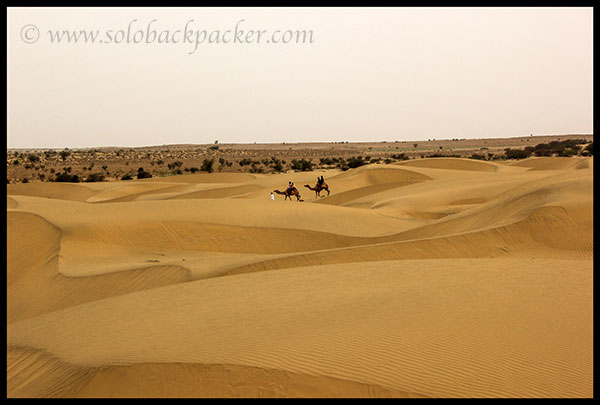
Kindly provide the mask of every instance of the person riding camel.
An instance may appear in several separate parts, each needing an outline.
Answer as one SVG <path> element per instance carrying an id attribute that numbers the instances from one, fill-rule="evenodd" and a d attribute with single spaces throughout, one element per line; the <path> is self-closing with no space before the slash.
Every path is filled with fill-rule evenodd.
<path id="1" fill-rule="evenodd" d="M 289 195 L 290 192 L 291 194 L 291 192 L 294 187 L 294 183 L 290 181 L 288 185 L 287 191 Z"/>

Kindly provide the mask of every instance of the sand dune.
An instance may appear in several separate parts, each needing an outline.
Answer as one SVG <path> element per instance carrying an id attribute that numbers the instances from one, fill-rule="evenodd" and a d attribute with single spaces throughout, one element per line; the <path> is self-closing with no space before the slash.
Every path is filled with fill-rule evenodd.
<path id="1" fill-rule="evenodd" d="M 535 158 L 511 164 L 433 157 L 390 165 L 369 165 L 350 170 L 277 174 L 198 174 L 109 183 L 71 184 L 49 183 L 17 184 L 7 186 L 7 388 L 9 397 L 528 397 L 592 397 L 593 384 L 592 306 L 593 300 L 593 158 Z M 282 189 L 293 180 L 305 201 L 270 200 L 271 190 Z M 329 197 L 318 197 L 303 184 L 313 185 L 322 173 L 332 191 Z"/>
<path id="2" fill-rule="evenodd" d="M 498 171 L 498 165 L 490 163 L 467 159 L 455 158 L 429 158 L 427 159 L 411 160 L 397 163 L 397 165 L 416 167 L 421 167 L 434 168 L 446 170 L 484 171 Z"/>
<path id="3" fill-rule="evenodd" d="M 26 184 L 11 184 L 7 185 L 7 195 L 22 195 L 49 198 L 77 201 L 85 201 L 96 193 L 86 185 L 67 183 L 30 183 Z"/>
<path id="4" fill-rule="evenodd" d="M 543 157 L 541 158 L 531 158 L 523 161 L 519 161 L 511 164 L 511 166 L 526 167 L 530 170 L 561 170 L 579 168 L 587 168 L 590 161 L 592 161 L 592 158 L 578 159 L 572 159 L 568 157 Z"/>

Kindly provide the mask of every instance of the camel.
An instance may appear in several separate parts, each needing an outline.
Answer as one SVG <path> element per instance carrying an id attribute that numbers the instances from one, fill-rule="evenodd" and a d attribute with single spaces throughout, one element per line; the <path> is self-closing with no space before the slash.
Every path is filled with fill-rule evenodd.
<path id="1" fill-rule="evenodd" d="M 308 188 L 311 190 L 315 191 L 316 195 L 316 197 L 321 197 L 320 194 L 320 193 L 322 190 L 326 190 L 327 192 L 327 196 L 329 196 L 330 192 L 330 190 L 327 184 L 325 183 L 324 183 L 321 185 L 317 184 L 314 188 L 307 184 L 303 186 Z"/>
<path id="2" fill-rule="evenodd" d="M 292 187 L 292 188 L 289 192 L 286 188 L 286 191 L 274 190 L 273 191 L 274 193 L 279 194 L 285 195 L 285 199 L 286 201 L 289 196 L 291 202 L 292 198 L 292 195 L 296 195 L 297 201 L 302 201 L 298 190 L 296 187 Z"/>

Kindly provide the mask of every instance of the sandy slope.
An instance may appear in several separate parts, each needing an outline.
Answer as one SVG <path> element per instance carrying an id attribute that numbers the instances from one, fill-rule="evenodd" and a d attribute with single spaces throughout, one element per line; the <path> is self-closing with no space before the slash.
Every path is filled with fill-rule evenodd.
<path id="1" fill-rule="evenodd" d="M 591 397 L 592 389 L 593 158 L 537 158 L 510 164 L 439 158 L 361 167 L 341 173 L 334 171 L 279 174 L 200 174 L 114 183 L 9 185 L 7 203 L 7 389 L 10 397 L 229 396 L 554 397 Z M 272 189 L 284 189 L 288 181 L 296 182 L 304 201 L 269 200 Z M 323 173 L 332 191 L 330 197 L 318 198 L 303 185 L 312 184 Z"/>

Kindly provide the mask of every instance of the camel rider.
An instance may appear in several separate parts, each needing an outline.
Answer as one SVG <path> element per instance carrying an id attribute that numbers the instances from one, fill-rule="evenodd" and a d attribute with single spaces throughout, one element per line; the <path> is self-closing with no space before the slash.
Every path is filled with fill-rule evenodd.
<path id="1" fill-rule="evenodd" d="M 322 175 L 320 178 L 318 176 L 318 180 L 317 185 L 319 186 L 323 186 L 324 182 L 324 179 Z"/>
<path id="2" fill-rule="evenodd" d="M 292 190 L 294 186 L 294 183 L 290 181 L 288 185 L 287 192 L 290 193 L 291 193 Z"/>

